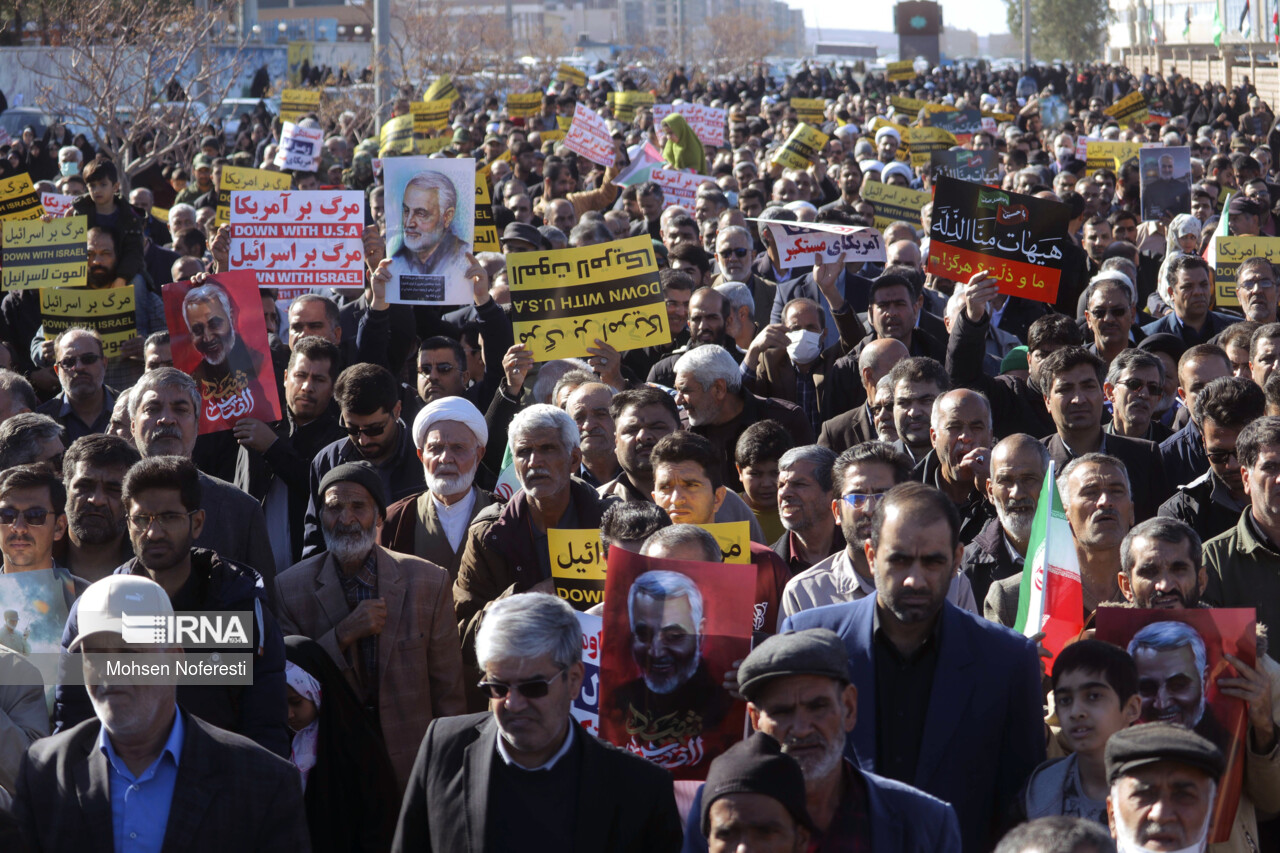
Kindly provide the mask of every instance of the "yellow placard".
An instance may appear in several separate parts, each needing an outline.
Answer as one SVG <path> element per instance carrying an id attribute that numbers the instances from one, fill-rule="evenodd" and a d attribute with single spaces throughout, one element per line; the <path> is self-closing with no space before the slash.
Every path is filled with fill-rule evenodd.
<path id="1" fill-rule="evenodd" d="M 569 602 L 576 610 L 586 610 L 603 601 L 606 575 L 606 563 L 603 557 L 599 529 L 566 529 L 548 528 L 547 533 L 551 574 L 557 595 Z"/>
<path id="2" fill-rule="evenodd" d="M 1090 172 L 1102 168 L 1114 170 L 1118 172 L 1125 162 L 1137 157 L 1142 144 L 1135 142 L 1103 141 L 1087 141 L 1086 146 L 1086 169 Z"/>
<path id="3" fill-rule="evenodd" d="M 461 96 L 449 75 L 442 75 L 431 84 L 424 93 L 422 101 L 447 100 L 451 102 Z"/>
<path id="4" fill-rule="evenodd" d="M 1149 120 L 1146 95 L 1140 89 L 1127 95 L 1104 110 L 1104 114 L 1113 118 L 1123 126 L 1133 122 L 1143 123 Z"/>
<path id="5" fill-rule="evenodd" d="M 83 287 L 86 283 L 87 261 L 86 237 L 87 231 L 87 217 L 82 215 L 55 219 L 47 223 L 39 219 L 4 221 L 2 226 L 3 250 L 0 254 L 0 265 L 3 291 L 40 288 Z"/>
<path id="6" fill-rule="evenodd" d="M 888 225 L 896 221 L 905 221 L 918 228 L 920 224 L 920 209 L 933 198 L 930 192 L 917 191 L 876 181 L 869 181 L 862 188 L 861 197 L 872 204 L 875 209 L 875 227 L 883 232 Z"/>
<path id="7" fill-rule="evenodd" d="M 572 125 L 573 117 L 571 116 L 557 116 L 557 128 L 562 133 L 566 133 Z"/>
<path id="8" fill-rule="evenodd" d="M 539 92 L 525 93 L 509 94 L 506 99 L 506 110 L 509 117 L 515 118 L 535 116 L 541 113 L 543 95 Z"/>
<path id="9" fill-rule="evenodd" d="M 824 120 L 826 103 L 823 99 L 791 98 L 789 103 L 792 108 L 796 110 L 798 120 L 813 125 L 820 125 Z"/>
<path id="10" fill-rule="evenodd" d="M 314 63 L 314 43 L 307 41 L 290 41 L 287 46 L 287 60 L 288 78 L 290 85 L 295 86 L 302 82 L 300 73 L 302 62 Z"/>
<path id="11" fill-rule="evenodd" d="M 229 223 L 230 207 L 230 195 L 231 191 L 262 190 L 290 190 L 292 183 L 291 176 L 286 173 L 246 167 L 224 166 L 221 172 L 215 221 L 217 226 Z"/>
<path id="12" fill-rule="evenodd" d="M 499 239 L 492 211 L 491 195 L 488 181 L 478 177 L 475 183 L 476 188 L 475 209 L 475 226 L 473 240 L 473 253 L 487 251 L 500 252 Z"/>
<path id="13" fill-rule="evenodd" d="M 910 162 L 913 167 L 929 165 L 931 153 L 935 151 L 945 151 L 958 144 L 955 136 L 944 129 L 932 127 L 909 127 L 904 138 L 909 144 L 909 150 Z"/>
<path id="14" fill-rule="evenodd" d="M 535 361 L 587 356 L 596 339 L 604 340 L 620 352 L 670 342 L 670 332 L 652 244 L 648 237 L 636 237 L 592 246 L 506 255 L 506 271 L 511 292 L 513 329 L 517 341 L 532 348 Z"/>
<path id="15" fill-rule="evenodd" d="M 24 172 L 11 176 L 0 181 L 0 220 L 18 220 L 39 219 L 45 212 L 28 174 Z"/>
<path id="16" fill-rule="evenodd" d="M 917 116 L 920 110 L 923 109 L 930 113 L 956 111 L 954 107 L 943 104 L 939 104 L 920 99 L 894 95 L 889 97 L 890 105 L 900 111 L 911 113 L 913 117 Z"/>
<path id="17" fill-rule="evenodd" d="M 557 81 L 566 82 L 576 86 L 585 86 L 587 82 L 587 76 L 585 72 L 566 64 L 560 64 L 557 69 L 556 73 Z"/>
<path id="18" fill-rule="evenodd" d="M 411 113 L 392 118 L 381 126 L 380 135 L 379 157 L 384 157 L 402 155 L 410 155 L 415 154 L 414 117 Z"/>
<path id="19" fill-rule="evenodd" d="M 426 132 L 442 130 L 448 127 L 448 123 L 451 101 L 445 100 L 411 102 L 410 107 L 414 120 L 414 131 L 425 138 Z"/>
<path id="20" fill-rule="evenodd" d="M 41 315 L 45 340 L 53 340 L 64 330 L 74 327 L 95 328 L 103 342 L 104 355 L 108 358 L 117 357 L 124 342 L 137 336 L 134 285 L 117 288 L 99 289 L 77 288 L 52 288 L 40 290 Z"/>
<path id="21" fill-rule="evenodd" d="M 652 107 L 656 101 L 652 92 L 636 91 L 621 91 L 616 94 L 614 101 L 614 116 L 617 120 L 629 123 L 634 121 L 636 109 L 642 106 Z M 560 129 L 568 130 L 567 126 Z"/>
<path id="22" fill-rule="evenodd" d="M 820 130 L 801 121 L 782 146 L 775 152 L 773 160 L 785 168 L 805 169 L 814 163 L 827 142 L 829 137 Z"/>
<path id="23" fill-rule="evenodd" d="M 443 150 L 450 147 L 452 143 L 452 138 L 447 135 L 421 140 L 415 140 L 415 152 L 420 155 L 429 155 Z"/>
<path id="24" fill-rule="evenodd" d="M 297 123 L 306 115 L 318 110 L 322 92 L 318 90 L 296 89 L 284 89 L 281 95 L 280 116 L 282 120 Z"/>
<path id="25" fill-rule="evenodd" d="M 151 210 L 151 215 L 159 221 L 167 224 L 169 219 L 169 209 L 156 207 L 153 206 Z"/>
<path id="26" fill-rule="evenodd" d="M 720 546 L 722 556 L 724 563 L 747 564 L 753 562 L 750 550 L 750 530 L 749 521 L 710 523 L 699 526 L 711 533 L 716 539 Z"/>
<path id="27" fill-rule="evenodd" d="M 906 81 L 914 79 L 916 74 L 912 60 L 903 61 L 888 63 L 886 67 L 886 72 L 887 80 L 891 82 Z"/>
<path id="28" fill-rule="evenodd" d="M 557 142 L 562 140 L 567 136 L 566 131 L 562 130 L 556 130 L 552 131 L 540 131 L 540 138 L 543 143 L 550 141 L 553 142 Z"/>
<path id="29" fill-rule="evenodd" d="M 1230 236 L 1218 236 L 1213 238 L 1213 246 L 1209 256 L 1214 268 L 1215 300 L 1217 307 L 1230 307 L 1239 305 L 1236 287 L 1239 265 L 1249 257 L 1265 257 L 1273 264 L 1280 263 L 1280 237 Z"/>

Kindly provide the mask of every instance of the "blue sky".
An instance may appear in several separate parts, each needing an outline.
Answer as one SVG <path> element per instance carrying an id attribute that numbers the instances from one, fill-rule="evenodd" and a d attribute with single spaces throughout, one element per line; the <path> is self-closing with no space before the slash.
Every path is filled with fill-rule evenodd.
<path id="1" fill-rule="evenodd" d="M 804 9 L 806 16 L 806 26 L 812 28 L 819 25 L 836 29 L 868 29 L 893 32 L 893 2 L 852 4 L 842 0 L 785 0 L 791 7 Z M 946 0 L 942 3 L 944 25 L 973 30 L 981 35 L 1007 31 L 1005 0 Z"/>

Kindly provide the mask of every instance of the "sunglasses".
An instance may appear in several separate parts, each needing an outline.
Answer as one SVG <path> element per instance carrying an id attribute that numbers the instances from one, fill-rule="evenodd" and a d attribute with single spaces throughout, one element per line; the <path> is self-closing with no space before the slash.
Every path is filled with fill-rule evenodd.
<path id="1" fill-rule="evenodd" d="M 0 525 L 14 526 L 20 515 L 28 526 L 43 526 L 47 518 L 52 511 L 42 507 L 32 507 L 22 511 L 12 508 L 0 508 Z"/>
<path id="2" fill-rule="evenodd" d="M 863 494 L 857 493 L 843 495 L 841 499 L 856 509 L 866 506 L 873 506 L 884 498 L 884 493 Z"/>
<path id="3" fill-rule="evenodd" d="M 1130 313 L 1130 309 L 1125 307 L 1118 306 L 1114 306 L 1108 309 L 1101 308 L 1095 309 L 1091 309 L 1089 313 L 1096 320 L 1102 320 L 1109 316 L 1115 319 L 1120 319 Z"/>
<path id="4" fill-rule="evenodd" d="M 720 257 L 735 257 L 740 259 L 745 257 L 748 253 L 748 248 L 737 247 L 739 248 L 731 248 L 722 250 L 718 253 Z"/>
<path id="5" fill-rule="evenodd" d="M 95 353 L 83 353 L 76 356 L 70 356 L 57 362 L 57 366 L 66 371 L 73 370 L 78 364 L 84 366 L 91 366 L 101 360 L 102 356 Z"/>
<path id="6" fill-rule="evenodd" d="M 1159 399 L 1163 394 L 1163 386 L 1156 383 L 1147 383 L 1140 379 L 1135 377 L 1127 379 L 1120 380 L 1117 384 L 1126 388 L 1131 392 L 1137 392 L 1143 390 L 1153 399 Z"/>
<path id="7" fill-rule="evenodd" d="M 1208 460 L 1215 465 L 1226 465 L 1232 458 L 1236 458 L 1236 452 L 1234 449 L 1229 451 L 1210 451 L 1206 453 Z"/>
<path id="8" fill-rule="evenodd" d="M 382 435 L 391 422 L 391 418 L 380 424 L 364 426 L 352 426 L 341 423 L 341 426 L 351 438 L 355 438 L 361 435 L 368 437 L 376 437 Z"/>
<path id="9" fill-rule="evenodd" d="M 551 683 L 566 673 L 568 668 L 564 668 L 549 679 L 535 679 L 510 685 L 502 682 L 490 681 L 482 681 L 477 685 L 490 699 L 503 699 L 507 697 L 510 690 L 514 689 L 527 699 L 539 699 L 548 695 Z"/>

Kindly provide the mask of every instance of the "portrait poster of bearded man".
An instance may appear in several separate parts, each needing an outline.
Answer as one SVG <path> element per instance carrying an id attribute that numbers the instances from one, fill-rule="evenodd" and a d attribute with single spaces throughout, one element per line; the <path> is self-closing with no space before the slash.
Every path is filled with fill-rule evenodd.
<path id="1" fill-rule="evenodd" d="M 1245 740 L 1249 726 L 1247 702 L 1223 692 L 1218 681 L 1238 675 L 1226 655 L 1230 655 L 1256 669 L 1258 656 L 1254 609 L 1207 608 L 1196 597 L 1179 609 L 1118 607 L 1113 606 L 1098 608 L 1095 637 L 1127 650 L 1136 663 L 1141 710 L 1137 725 L 1153 722 L 1167 722 L 1187 727 L 1219 747 L 1227 761 L 1224 775 L 1219 781 L 1208 834 L 1211 844 L 1228 840 L 1243 786 Z"/>
<path id="2" fill-rule="evenodd" d="M 199 421 L 199 434 L 229 430 L 242 418 L 251 417 L 269 423 L 282 419 L 280 400 L 269 353 L 267 330 L 255 272 L 239 271 L 208 276 L 195 285 L 190 281 L 173 282 L 162 287 L 174 366 L 193 377 L 202 398 Z"/>
<path id="3" fill-rule="evenodd" d="M 472 282 L 464 276 L 468 267 L 467 254 L 472 251 L 475 222 L 476 176 L 473 159 L 434 159 L 427 157 L 389 157 L 384 160 L 387 256 L 391 261 L 392 280 L 387 287 L 386 299 L 389 303 L 451 305 L 469 304 L 472 299 Z"/>
<path id="4" fill-rule="evenodd" d="M 607 567 L 599 716 L 601 737 L 670 771 L 676 780 L 703 780 L 711 761 L 743 736 L 746 702 L 736 694 L 736 668 L 749 651 L 752 634 L 754 567 L 646 557 L 611 547 Z"/>

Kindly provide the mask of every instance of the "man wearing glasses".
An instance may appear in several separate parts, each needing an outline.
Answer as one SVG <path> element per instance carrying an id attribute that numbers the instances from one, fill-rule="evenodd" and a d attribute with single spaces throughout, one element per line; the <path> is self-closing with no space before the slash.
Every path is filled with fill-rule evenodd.
<path id="1" fill-rule="evenodd" d="M 1122 351 L 1146 337 L 1140 328 L 1135 328 L 1136 310 L 1132 294 L 1127 282 L 1120 280 L 1123 274 L 1116 271 L 1107 271 L 1094 278 L 1087 291 L 1085 320 L 1093 341 L 1086 347 L 1109 365 Z"/>
<path id="2" fill-rule="evenodd" d="M 57 475 L 44 464 L 14 466 L 0 474 L 0 552 L 3 556 L 2 573 L 9 574 L 52 569 L 57 580 L 62 584 L 67 607 L 87 587 L 87 583 L 72 576 L 68 570 L 57 565 L 53 555 L 54 543 L 66 536 L 67 520 L 65 513 L 66 491 Z"/>
<path id="3" fill-rule="evenodd" d="M 116 393 L 105 384 L 107 361 L 103 354 L 102 342 L 97 333 L 87 329 L 73 328 L 61 333 L 54 341 L 54 365 L 63 391 L 35 410 L 54 418 L 65 428 L 68 444 L 85 435 L 105 432 L 116 400 Z"/>
<path id="4" fill-rule="evenodd" d="M 394 502 L 423 491 L 425 484 L 423 468 L 416 460 L 410 431 L 401 419 L 400 384 L 385 367 L 368 363 L 357 363 L 343 370 L 334 387 L 334 396 L 341 414 L 341 425 L 348 435 L 320 449 L 311 464 L 311 495 L 305 515 L 303 560 L 325 551 L 318 510 L 321 504 L 319 484 L 328 471 L 345 462 L 363 460 L 369 462 L 380 475 L 389 501 Z"/>
<path id="5" fill-rule="evenodd" d="M 130 469 L 124 480 L 122 497 L 130 540 L 136 556 L 119 567 L 114 574 L 143 576 L 161 585 L 176 611 L 213 611 L 251 614 L 252 680 L 248 686 L 178 685 L 176 698 L 183 709 L 211 724 L 249 738 L 279 756 L 290 756 L 285 683 L 283 635 L 269 607 L 260 576 L 251 568 L 196 544 L 207 521 L 206 507 L 212 498 L 202 489 L 202 477 L 191 460 L 168 455 L 143 459 Z M 55 731 L 64 731 L 95 715 L 84 686 L 59 681 L 54 712 Z M 73 639 L 79 635 L 78 601 L 72 606 L 62 638 L 63 650 L 69 650 Z"/>
<path id="6" fill-rule="evenodd" d="M 786 585 L 782 600 L 783 618 L 789 618 L 802 611 L 861 599 L 876 590 L 865 548 L 870 538 L 873 515 L 884 494 L 895 486 L 910 479 L 912 466 L 909 459 L 886 442 L 872 441 L 857 445 L 843 452 L 835 461 L 832 472 L 834 491 L 831 502 L 831 511 L 847 544 L 845 548 L 792 578 Z M 947 595 L 948 600 L 966 610 L 977 614 L 977 604 L 969 581 L 962 573 L 952 579 Z"/>
<path id="7" fill-rule="evenodd" d="M 570 719 L 570 709 L 584 678 L 581 629 L 571 606 L 553 595 L 530 593 L 509 596 L 490 605 L 476 639 L 477 658 L 484 674 L 479 685 L 488 698 L 488 712 L 435 719 L 428 728 L 412 770 L 392 851 L 516 849 L 536 838 L 538 850 L 607 849 L 621 853 L 673 853 L 681 848 L 682 833 L 670 774 L 646 760 L 603 745 Z"/>
<path id="8" fill-rule="evenodd" d="M 329 654 L 371 716 L 378 720 L 399 785 L 405 787 L 419 744 L 433 718 L 464 713 L 463 671 L 449 574 L 438 565 L 411 555 L 392 552 L 378 545 L 386 514 L 386 497 L 381 478 L 367 461 L 342 463 L 327 472 L 320 484 L 322 530 L 326 551 L 292 566 L 276 579 L 281 629 L 315 639 Z"/>
<path id="9" fill-rule="evenodd" d="M 1278 300 L 1274 267 L 1266 257 L 1250 257 L 1241 262 L 1237 275 L 1236 294 L 1246 318 L 1251 321 L 1261 323 L 1273 323 L 1277 321 L 1277 304 Z"/>
<path id="10" fill-rule="evenodd" d="M 777 283 L 761 276 L 752 269 L 755 255 L 751 233 L 747 228 L 740 226 L 730 226 L 719 230 L 715 244 L 715 254 L 721 274 L 711 283 L 741 282 L 751 289 L 755 307 L 754 321 L 757 329 L 764 329 L 769 323 L 769 316 L 776 295 Z"/>
<path id="11" fill-rule="evenodd" d="M 1156 404 L 1162 399 L 1164 387 L 1164 365 L 1156 355 L 1141 350 L 1129 349 L 1122 352 L 1111 362 L 1103 388 L 1104 394 L 1112 406 L 1112 418 L 1104 427 L 1104 432 L 1160 443 L 1171 436 L 1171 431 L 1154 417 Z"/>

